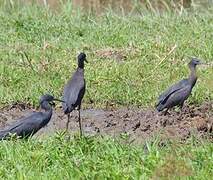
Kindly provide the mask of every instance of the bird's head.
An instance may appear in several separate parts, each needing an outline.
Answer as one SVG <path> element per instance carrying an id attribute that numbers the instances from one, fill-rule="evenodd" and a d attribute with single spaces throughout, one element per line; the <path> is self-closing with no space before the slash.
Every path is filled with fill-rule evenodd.
<path id="1" fill-rule="evenodd" d="M 65 102 L 59 99 L 53 98 L 55 97 L 49 94 L 44 94 L 46 95 L 42 95 L 40 99 L 40 104 L 43 104 L 43 102 L 47 102 L 52 104 L 50 105 L 54 105 L 53 101 Z"/>
<path id="2" fill-rule="evenodd" d="M 85 53 L 81 52 L 78 56 L 78 67 L 80 68 L 84 68 L 84 61 L 87 62 L 86 55 Z"/>
<path id="3" fill-rule="evenodd" d="M 46 95 L 42 95 L 40 99 L 40 104 L 41 104 L 45 101 L 50 102 L 54 100 L 54 97 L 53 96 L 49 94 L 44 94 Z"/>
<path id="4" fill-rule="evenodd" d="M 196 67 L 197 65 L 204 64 L 201 62 L 202 61 L 196 58 L 192 58 L 188 65 L 190 66 L 188 67 Z"/>

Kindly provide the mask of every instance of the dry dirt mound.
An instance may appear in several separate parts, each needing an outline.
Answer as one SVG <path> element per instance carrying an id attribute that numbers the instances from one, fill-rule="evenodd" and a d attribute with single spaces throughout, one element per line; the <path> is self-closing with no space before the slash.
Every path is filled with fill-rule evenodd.
<path id="1" fill-rule="evenodd" d="M 167 138 L 176 138 L 185 139 L 192 134 L 197 134 L 201 135 L 205 134 L 212 135 L 213 117 L 213 102 L 208 102 L 199 107 L 191 106 L 185 106 L 182 112 L 171 110 L 169 115 L 163 115 L 159 113 L 152 109 L 125 108 L 114 110 L 106 110 L 90 109 L 82 110 L 82 121 L 84 133 L 92 135 L 97 134 L 116 136 L 123 134 L 127 134 L 133 140 L 140 142 L 153 136 L 157 134 Z M 4 108 L 0 111 L 0 125 L 2 128 L 6 125 L 10 124 L 16 119 L 25 116 L 34 110 L 21 104 L 10 107 Z M 39 136 L 49 134 L 54 132 L 58 130 L 64 130 L 67 118 L 63 113 L 60 108 L 56 109 L 50 122 L 47 127 L 43 128 L 38 134 Z M 78 131 L 78 113 L 74 111 L 71 115 L 70 130 L 72 132 Z"/>

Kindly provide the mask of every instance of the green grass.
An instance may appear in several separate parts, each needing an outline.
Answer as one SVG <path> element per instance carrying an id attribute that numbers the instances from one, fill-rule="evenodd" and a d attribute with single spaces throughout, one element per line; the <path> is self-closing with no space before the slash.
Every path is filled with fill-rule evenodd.
<path id="1" fill-rule="evenodd" d="M 55 135 L 55 136 L 42 141 L 37 139 L 26 141 L 10 141 L 1 142 L 0 149 L 0 160 L 1 164 L 0 171 L 0 175 L 1 179 L 71 179 L 148 179 L 152 178 L 173 179 L 211 179 L 213 173 L 212 169 L 213 155 L 212 157 L 213 144 L 208 142 L 201 142 L 190 139 L 187 144 L 169 143 L 163 148 L 158 147 L 158 141 L 156 140 L 151 143 L 147 143 L 146 151 L 143 146 L 134 146 L 123 143 L 121 143 L 121 139 L 114 140 L 106 138 L 93 137 L 80 139 L 77 136 L 69 141 L 65 140 L 64 135 Z"/>
<path id="2" fill-rule="evenodd" d="M 36 105 L 41 94 L 48 92 L 60 97 L 64 84 L 68 79 L 76 67 L 76 57 L 79 51 L 86 51 L 89 63 L 86 66 L 86 71 L 87 91 L 84 104 L 88 103 L 91 98 L 94 102 L 94 106 L 103 106 L 106 102 L 110 102 L 121 105 L 153 106 L 160 92 L 176 81 L 183 78 L 188 75 L 188 69 L 186 64 L 190 60 L 189 56 L 198 57 L 207 62 L 212 62 L 213 52 L 212 36 L 213 22 L 213 18 L 212 7 L 205 11 L 192 10 L 191 12 L 184 11 L 181 15 L 170 12 L 165 12 L 160 15 L 156 13 L 150 13 L 142 10 L 141 15 L 118 15 L 109 10 L 101 16 L 96 16 L 93 14 L 84 14 L 79 11 L 74 12 L 69 4 L 63 8 L 61 12 L 54 13 L 50 10 L 35 6 L 26 6 L 8 7 L 1 4 L 0 11 L 0 102 L 1 106 L 16 101 L 23 101 Z M 199 103 L 213 99 L 213 72 L 211 67 L 203 68 L 198 68 L 199 79 L 191 97 L 189 99 L 190 103 Z M 125 60 L 118 62 L 112 58 L 102 58 L 95 53 L 98 50 L 110 49 L 117 51 L 121 51 L 126 56 Z M 27 54 L 28 58 L 23 54 Z"/>
<path id="3" fill-rule="evenodd" d="M 41 94 L 48 92 L 60 97 L 64 83 L 66 82 L 76 67 L 76 57 L 79 51 L 86 51 L 89 62 L 86 66 L 87 93 L 84 102 L 84 107 L 92 98 L 94 102 L 93 106 L 104 106 L 107 101 L 119 105 L 152 106 L 160 92 L 172 83 L 188 75 L 187 62 L 190 60 L 188 56 L 198 57 L 212 64 L 213 50 L 212 36 L 213 20 L 212 6 L 206 11 L 189 10 L 190 12 L 184 11 L 181 15 L 167 12 L 161 14 L 141 10 L 140 15 L 118 15 L 109 10 L 99 17 L 93 14 L 84 14 L 78 11 L 74 12 L 69 4 L 65 5 L 61 12 L 56 13 L 44 8 L 33 6 L 8 6 L 7 1 L 0 1 L 0 107 L 14 102 L 21 101 L 36 105 Z M 7 179 L 148 179 L 211 179 L 212 175 L 213 149 L 212 143 L 204 140 L 200 141 L 192 138 L 183 144 L 172 142 L 163 147 L 158 146 L 159 141 L 148 142 L 146 151 L 143 145 L 127 145 L 125 140 L 102 137 L 79 138 L 75 137 L 67 141 L 64 136 L 56 134 L 52 137 L 41 139 L 30 139 L 26 141 L 0 141 L 0 179 Z M 200 103 L 213 99 L 213 72 L 211 67 L 200 68 L 198 69 L 199 79 L 192 95 L 189 99 L 190 103 Z M 119 62 L 112 58 L 102 58 L 94 52 L 107 49 L 121 52 L 127 57 Z"/>

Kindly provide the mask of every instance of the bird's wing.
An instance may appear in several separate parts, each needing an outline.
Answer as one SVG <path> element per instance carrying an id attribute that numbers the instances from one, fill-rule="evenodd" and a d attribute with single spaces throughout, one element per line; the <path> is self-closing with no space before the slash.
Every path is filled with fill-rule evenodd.
<path id="1" fill-rule="evenodd" d="M 5 128 L 5 129 L 0 131 L 0 139 L 4 139 L 8 137 L 8 135 L 13 134 L 19 135 L 20 129 L 21 125 L 22 127 L 23 122 L 17 122 L 14 124 L 10 125 L 10 126 Z"/>
<path id="2" fill-rule="evenodd" d="M 83 76 L 78 75 L 80 74 L 75 73 L 72 78 L 66 85 L 63 92 L 63 100 L 67 103 L 62 103 L 64 111 L 67 107 L 67 106 L 69 107 L 76 104 L 76 102 L 77 102 L 80 91 L 85 87 L 85 82 Z"/>
<path id="3" fill-rule="evenodd" d="M 191 87 L 189 84 L 181 88 L 176 90 L 177 91 L 174 91 L 167 96 L 161 104 L 166 104 L 168 102 L 171 104 L 176 104 L 178 102 L 184 102 L 186 100 L 190 93 Z"/>
<path id="4" fill-rule="evenodd" d="M 186 79 L 184 79 L 182 80 L 177 83 L 173 85 L 160 95 L 158 99 L 158 104 L 162 103 L 162 104 L 167 100 L 170 95 L 177 91 L 181 89 L 186 85 L 188 84 L 188 80 Z"/>
<path id="5" fill-rule="evenodd" d="M 40 123 L 41 123 L 43 119 L 42 112 L 36 112 L 29 116 L 24 118 L 19 119 L 18 121 L 7 128 L 7 129 L 0 131 L 0 137 L 4 136 L 5 138 L 9 133 L 13 134 L 16 134 L 18 136 L 28 135 L 34 132 L 34 133 L 38 131 L 40 127 Z"/>
<path id="6" fill-rule="evenodd" d="M 176 91 L 173 93 L 172 93 L 171 97 L 172 101 L 176 102 L 181 100 L 185 100 L 189 95 L 191 91 L 191 86 L 188 84 L 186 85 L 180 89 Z"/>
<path id="7" fill-rule="evenodd" d="M 0 133 L 0 139 L 2 139 L 6 136 L 7 136 L 8 133 L 9 135 L 9 131 L 7 130 L 1 130 Z"/>

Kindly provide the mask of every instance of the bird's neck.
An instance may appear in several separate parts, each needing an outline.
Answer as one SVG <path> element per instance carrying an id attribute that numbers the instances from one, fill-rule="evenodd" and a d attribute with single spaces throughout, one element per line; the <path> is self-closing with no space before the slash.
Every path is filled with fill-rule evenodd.
<path id="1" fill-rule="evenodd" d="M 41 106 L 42 109 L 46 111 L 42 113 L 46 114 L 46 119 L 43 121 L 41 126 L 43 127 L 44 126 L 47 124 L 48 124 L 49 120 L 50 121 L 52 114 L 53 109 L 52 108 L 49 103 L 45 101 L 45 102 L 42 103 Z"/>
<path id="2" fill-rule="evenodd" d="M 190 71 L 189 80 L 192 86 L 194 86 L 197 80 L 196 69 L 195 67 L 190 67 Z"/>
<path id="3" fill-rule="evenodd" d="M 41 108 L 47 112 L 52 111 L 52 107 L 50 106 L 49 102 L 45 101 L 41 103 Z"/>
<path id="4" fill-rule="evenodd" d="M 84 72 L 84 68 L 82 68 L 79 67 L 78 66 L 77 71 L 82 72 Z"/>
<path id="5" fill-rule="evenodd" d="M 84 62 L 83 61 L 79 61 L 78 64 L 78 68 L 83 69 L 84 69 Z"/>

